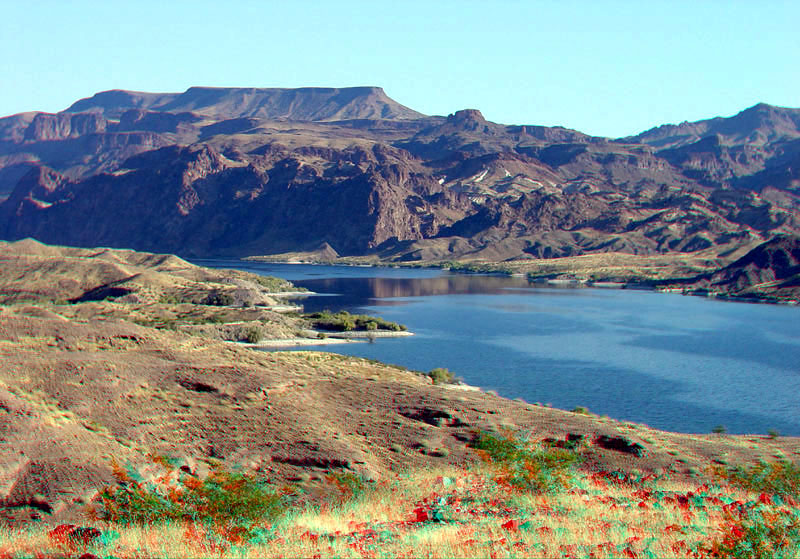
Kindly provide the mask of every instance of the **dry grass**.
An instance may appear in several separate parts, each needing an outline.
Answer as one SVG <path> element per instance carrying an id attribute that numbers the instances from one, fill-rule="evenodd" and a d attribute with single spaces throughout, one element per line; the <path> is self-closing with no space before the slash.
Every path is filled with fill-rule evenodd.
<path id="1" fill-rule="evenodd" d="M 662 557 L 711 556 L 704 550 L 731 519 L 730 509 L 738 504 L 753 506 L 759 502 L 759 496 L 726 484 L 677 482 L 666 478 L 633 479 L 615 473 L 580 471 L 568 488 L 551 496 L 518 491 L 495 481 L 495 471 L 484 465 L 466 470 L 451 467 L 415 472 L 374 484 L 358 498 L 329 499 L 323 503 L 291 510 L 272 525 L 264 525 L 252 542 L 228 540 L 201 524 L 181 523 L 148 526 L 98 525 L 104 534 L 91 545 L 59 544 L 43 528 L 0 531 L 0 557 L 22 557 L 43 551 L 43 556 L 89 552 L 99 556 L 134 557 L 397 557 Z M 779 509 L 778 505 L 757 505 Z"/>

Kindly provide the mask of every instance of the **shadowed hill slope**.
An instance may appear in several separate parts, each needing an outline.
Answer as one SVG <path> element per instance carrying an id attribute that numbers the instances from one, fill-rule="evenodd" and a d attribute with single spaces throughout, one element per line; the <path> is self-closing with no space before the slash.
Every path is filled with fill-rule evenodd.
<path id="1" fill-rule="evenodd" d="M 708 293 L 718 296 L 784 302 L 789 301 L 800 302 L 800 236 L 780 236 L 758 246 L 730 264 L 712 273 L 705 274 L 672 286 L 704 293 Z"/>

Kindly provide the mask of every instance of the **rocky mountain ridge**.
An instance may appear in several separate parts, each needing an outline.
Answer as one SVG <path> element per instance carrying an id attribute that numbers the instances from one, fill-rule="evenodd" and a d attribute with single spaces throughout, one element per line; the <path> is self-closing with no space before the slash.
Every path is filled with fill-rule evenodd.
<path id="1" fill-rule="evenodd" d="M 180 95 L 117 91 L 101 92 L 57 114 L 25 113 L 0 119 L 0 197 L 0 238 L 12 240 L 31 236 L 45 242 L 174 252 L 185 256 L 245 256 L 314 250 L 325 244 L 341 256 L 373 254 L 384 260 L 427 261 L 457 259 L 496 261 L 613 252 L 648 255 L 690 252 L 730 260 L 776 235 L 799 235 L 800 110 L 759 104 L 732 117 L 658 127 L 633 137 L 618 139 L 594 137 L 560 127 L 506 125 L 488 122 L 478 110 L 468 109 L 443 117 L 422 115 L 390 99 L 380 88 L 332 89 L 191 88 Z"/>

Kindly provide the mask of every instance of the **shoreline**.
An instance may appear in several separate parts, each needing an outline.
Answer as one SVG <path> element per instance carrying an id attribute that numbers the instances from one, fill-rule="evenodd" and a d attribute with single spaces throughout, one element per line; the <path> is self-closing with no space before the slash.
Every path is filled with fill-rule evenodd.
<path id="1" fill-rule="evenodd" d="M 336 345 L 362 342 L 366 340 L 354 340 L 339 338 L 329 338 L 321 339 L 303 338 L 300 337 L 296 338 L 274 339 L 263 340 L 255 343 L 239 342 L 229 342 L 252 349 L 269 348 L 294 347 Z"/>
<path id="2" fill-rule="evenodd" d="M 795 306 L 800 306 L 800 300 L 790 299 L 773 299 L 766 295 L 762 297 L 750 295 L 738 295 L 721 292 L 707 291 L 701 288 L 692 290 L 680 287 L 672 286 L 665 279 L 663 286 L 653 285 L 651 279 L 632 280 L 624 282 L 610 281 L 594 281 L 584 278 L 570 278 L 536 277 L 527 279 L 533 288 L 536 284 L 553 287 L 566 288 L 627 289 L 707 298 L 725 302 Z M 435 269 L 456 274 L 496 276 L 506 274 L 501 272 L 461 270 L 453 269 L 437 264 L 427 264 L 404 265 L 393 263 L 375 263 L 363 264 L 323 261 L 271 260 L 258 257 L 245 257 L 238 259 L 244 262 L 257 262 L 270 264 L 358 267 L 364 268 L 421 269 Z M 526 277 L 521 273 L 511 273 L 508 277 Z M 301 292 L 296 295 L 315 295 L 310 292 Z M 680 278 L 674 281 L 678 282 L 685 278 Z"/>
<path id="3" fill-rule="evenodd" d="M 284 338 L 266 339 L 254 343 L 231 341 L 231 343 L 254 349 L 268 348 L 336 345 L 368 342 L 380 338 L 397 338 L 414 336 L 414 333 L 406 331 L 370 331 L 330 332 L 307 330 L 302 333 L 309 334 L 304 337 Z M 321 333 L 325 337 L 318 337 Z"/>

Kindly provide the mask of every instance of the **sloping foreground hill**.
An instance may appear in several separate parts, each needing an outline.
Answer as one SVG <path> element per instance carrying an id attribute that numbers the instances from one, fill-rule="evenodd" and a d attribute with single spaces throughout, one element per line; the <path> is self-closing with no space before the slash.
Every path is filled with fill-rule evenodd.
<path id="1" fill-rule="evenodd" d="M 430 467 L 476 463 L 476 454 L 467 447 L 477 431 L 528 432 L 532 440 L 580 441 L 587 446 L 583 470 L 670 473 L 680 480 L 699 475 L 716 460 L 734 464 L 775 456 L 798 456 L 800 441 L 792 438 L 768 439 L 756 436 L 687 435 L 658 431 L 644 426 L 503 399 L 492 394 L 432 384 L 427 376 L 366 360 L 316 352 L 260 352 L 186 332 L 134 322 L 124 306 L 166 303 L 111 300 L 66 303 L 57 299 L 85 288 L 59 285 L 60 271 L 80 258 L 80 274 L 113 279 L 127 266 L 150 264 L 145 285 L 172 285 L 175 275 L 193 275 L 192 282 L 212 281 L 217 272 L 189 266 L 174 258 L 121 251 L 63 249 L 27 242 L 0 246 L 0 280 L 5 298 L 0 310 L 0 515 L 15 524 L 28 517 L 44 521 L 82 520 L 86 505 L 97 498 L 99 488 L 116 483 L 112 464 L 126 465 L 152 477 L 152 453 L 171 457 L 200 476 L 214 463 L 300 483 L 311 500 L 329 473 L 354 473 L 369 481 Z M 16 299 L 10 286 L 33 283 L 26 300 Z M 208 306 L 183 302 L 183 308 Z M 248 311 L 226 306 L 228 313 Z"/>
<path id="2" fill-rule="evenodd" d="M 125 250 L 103 248 L 91 249 L 45 245 L 33 239 L 26 239 L 11 243 L 0 241 L 0 261 L 4 267 L 0 277 L 0 303 L 85 302 L 112 298 L 121 303 L 134 304 L 149 304 L 164 302 L 202 303 L 215 295 L 225 295 L 238 306 L 277 305 L 282 293 L 297 290 L 289 282 L 275 278 L 267 278 L 235 270 L 213 270 L 196 266 L 174 255 L 145 253 Z"/>

